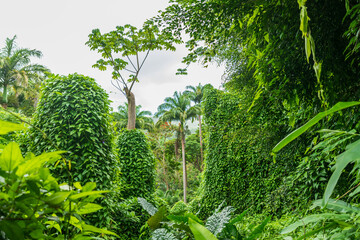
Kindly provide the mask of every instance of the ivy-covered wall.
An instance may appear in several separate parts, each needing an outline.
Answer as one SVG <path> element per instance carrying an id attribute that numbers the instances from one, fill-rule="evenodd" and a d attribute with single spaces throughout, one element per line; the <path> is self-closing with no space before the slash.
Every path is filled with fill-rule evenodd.
<path id="1" fill-rule="evenodd" d="M 276 163 L 270 154 L 271 150 L 286 132 L 281 121 L 276 116 L 282 114 L 275 109 L 264 116 L 260 115 L 256 116 L 249 115 L 241 104 L 241 99 L 237 95 L 213 89 L 208 91 L 203 105 L 205 121 L 207 125 L 207 134 L 205 140 L 206 147 L 205 166 L 200 193 L 200 200 L 192 205 L 204 216 L 208 215 L 225 200 L 226 204 L 236 207 L 240 211 L 248 209 L 255 212 L 260 212 L 266 208 L 270 211 L 277 211 L 277 205 L 284 204 L 284 199 L 274 198 L 273 193 L 279 190 L 288 175 L 295 169 L 296 153 L 292 147 L 277 156 Z M 261 118 L 272 118 L 272 123 L 266 119 Z M 299 147 L 299 152 L 303 148 Z"/>

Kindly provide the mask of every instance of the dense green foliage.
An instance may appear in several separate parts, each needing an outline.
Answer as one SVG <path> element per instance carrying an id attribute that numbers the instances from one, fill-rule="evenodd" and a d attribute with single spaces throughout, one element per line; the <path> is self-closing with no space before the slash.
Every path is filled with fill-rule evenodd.
<path id="1" fill-rule="evenodd" d="M 109 122 L 109 102 L 106 92 L 96 84 L 94 79 L 76 74 L 66 76 L 57 76 L 53 75 L 46 80 L 43 86 L 40 101 L 33 120 L 34 125 L 29 134 L 31 143 L 29 149 L 37 155 L 45 151 L 54 150 L 54 146 L 48 144 L 41 133 L 36 128 L 42 129 L 54 143 L 58 149 L 62 149 L 69 152 L 67 157 L 71 162 L 71 169 L 73 180 L 83 183 L 90 181 L 96 182 L 99 189 L 107 189 L 111 188 L 117 166 L 112 150 L 112 138 Z M 64 168 L 62 171 L 54 170 L 56 172 L 55 176 L 66 179 L 66 171 Z"/>
<path id="2" fill-rule="evenodd" d="M 86 224 L 85 216 L 102 209 L 102 206 L 93 203 L 94 199 L 104 197 L 100 194 L 108 192 L 106 191 L 92 191 L 96 187 L 95 183 L 87 183 L 83 186 L 78 182 L 74 183 L 75 188 L 71 189 L 67 183 L 59 185 L 56 179 L 51 175 L 50 171 L 46 166 L 60 160 L 65 152 L 61 151 L 46 153 L 36 156 L 30 152 L 23 158 L 18 143 L 11 142 L 4 147 L 0 147 L 1 152 L 0 159 L 0 187 L 1 191 L 0 196 L 0 213 L 1 217 L 0 226 L 0 231 L 2 238 L 11 240 L 28 239 L 81 239 L 94 236 L 101 234 L 106 234 L 117 235 L 109 231 Z M 23 125 L 0 121 L 0 134 L 3 135 L 15 130 L 20 130 L 25 128 Z"/>
<path id="3" fill-rule="evenodd" d="M 96 183 L 97 189 L 104 190 L 113 190 L 118 166 L 113 150 L 113 138 L 110 126 L 110 110 L 108 97 L 105 91 L 96 84 L 94 79 L 77 74 L 67 76 L 62 76 L 52 75 L 45 81 L 42 87 L 40 100 L 33 119 L 33 124 L 28 133 L 25 144 L 29 151 L 33 152 L 37 155 L 46 151 L 52 151 L 58 149 L 66 150 L 66 162 L 50 167 L 54 176 L 63 182 L 79 182 L 83 184 L 90 181 Z M 105 209 L 93 215 L 93 223 L 103 227 L 110 222 L 110 217 L 107 206 Z M 103 203 L 106 206 L 110 205 L 107 198 Z M 46 137 L 38 130 L 41 129 L 46 135 Z"/>
<path id="4" fill-rule="evenodd" d="M 155 189 L 155 161 L 154 156 L 150 149 L 148 141 L 144 134 L 141 130 L 129 130 L 123 129 L 118 137 L 116 147 L 121 171 L 120 180 L 123 189 L 121 193 L 121 196 L 126 199 L 132 197 L 138 197 L 149 198 Z"/>

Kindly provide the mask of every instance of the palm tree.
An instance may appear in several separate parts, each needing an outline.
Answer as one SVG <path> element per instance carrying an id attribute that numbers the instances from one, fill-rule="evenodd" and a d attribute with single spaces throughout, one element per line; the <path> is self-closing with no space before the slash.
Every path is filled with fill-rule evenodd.
<path id="1" fill-rule="evenodd" d="M 179 126 L 181 138 L 182 153 L 183 167 L 183 181 L 184 201 L 186 204 L 187 186 L 187 173 L 186 169 L 185 148 L 185 128 L 186 120 L 193 119 L 197 116 L 198 110 L 199 112 L 198 106 L 190 106 L 190 99 L 185 95 L 176 91 L 173 96 L 174 97 L 169 97 L 165 99 L 163 104 L 158 107 L 158 111 L 154 116 L 159 117 L 159 121 L 163 122 L 170 121 L 168 122 L 175 121 L 179 121 Z"/>
<path id="2" fill-rule="evenodd" d="M 7 104 L 7 99 L 8 87 L 13 86 L 18 88 L 21 87 L 26 87 L 29 81 L 32 81 L 32 79 L 39 79 L 45 72 L 50 71 L 45 67 L 38 64 L 31 64 L 30 57 L 36 57 L 40 58 L 43 54 L 39 51 L 34 49 L 33 50 L 25 48 L 17 48 L 15 41 L 16 37 L 15 35 L 12 39 L 7 38 L 5 43 L 5 47 L 0 50 L 0 86 L 3 90 L 2 94 L 3 96 L 3 102 Z"/>
<path id="3" fill-rule="evenodd" d="M 186 89 L 189 89 L 185 91 L 184 94 L 188 95 L 191 100 L 192 101 L 196 104 L 195 105 L 199 106 L 199 110 L 200 108 L 201 110 L 200 105 L 202 101 L 205 88 L 205 86 L 202 86 L 199 82 L 199 85 L 195 87 L 193 86 L 186 86 Z M 201 111 L 199 111 L 198 114 L 199 128 L 200 148 L 200 167 L 203 162 L 203 150 L 202 131 L 202 127 L 201 122 L 202 124 L 201 115 Z"/>
<path id="4" fill-rule="evenodd" d="M 136 108 L 136 117 L 135 128 L 141 129 L 145 129 L 149 131 L 153 130 L 154 124 L 153 120 L 151 117 L 152 113 L 149 111 L 141 111 L 141 105 L 137 105 Z M 116 126 L 121 129 L 122 128 L 126 128 L 128 123 L 128 103 L 125 103 L 125 105 L 120 105 L 118 108 L 118 112 L 113 113 L 114 118 L 116 122 Z"/>

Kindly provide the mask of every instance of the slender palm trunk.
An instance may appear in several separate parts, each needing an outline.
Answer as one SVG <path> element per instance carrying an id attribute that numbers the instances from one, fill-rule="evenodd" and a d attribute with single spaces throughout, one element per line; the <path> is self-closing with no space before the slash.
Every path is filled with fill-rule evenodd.
<path id="1" fill-rule="evenodd" d="M 134 94 L 130 91 L 126 89 L 125 90 L 126 94 L 128 103 L 128 120 L 127 129 L 132 130 L 130 129 L 135 129 L 136 117 L 136 109 L 135 98 Z"/>
<path id="2" fill-rule="evenodd" d="M 203 149 L 202 134 L 201 116 L 200 114 L 199 117 L 199 131 L 200 147 L 200 157 L 199 170 L 202 171 L 202 167 L 201 167 L 203 163 Z"/>
<path id="3" fill-rule="evenodd" d="M 8 86 L 4 84 L 3 87 L 3 95 L 2 93 L 3 99 L 3 103 L 7 103 L 7 88 Z"/>
<path id="4" fill-rule="evenodd" d="M 182 150 L 183 168 L 183 182 L 184 202 L 187 203 L 187 172 L 186 167 L 185 150 L 185 136 L 184 129 L 181 129 L 181 138 Z"/>
<path id="5" fill-rule="evenodd" d="M 170 189 L 170 187 L 168 179 L 168 175 L 167 166 L 165 158 L 165 151 L 164 149 L 163 156 L 163 167 L 164 181 L 166 186 L 166 190 L 169 191 Z"/>

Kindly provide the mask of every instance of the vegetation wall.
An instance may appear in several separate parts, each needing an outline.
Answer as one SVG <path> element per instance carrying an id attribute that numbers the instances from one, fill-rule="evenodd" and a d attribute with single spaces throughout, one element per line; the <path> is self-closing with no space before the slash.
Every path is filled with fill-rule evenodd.
<path id="1" fill-rule="evenodd" d="M 216 90 L 210 90 L 207 94 L 204 104 L 204 115 L 207 126 L 205 167 L 202 181 L 200 202 L 198 204 L 203 215 L 208 215 L 224 201 L 229 205 L 233 206 L 240 211 L 248 209 L 257 212 L 266 210 L 275 212 L 284 207 L 284 201 L 291 198 L 289 189 L 285 189 L 279 197 L 277 192 L 275 199 L 273 193 L 277 191 L 289 174 L 295 169 L 298 158 L 295 154 L 302 151 L 304 146 L 289 147 L 290 150 L 277 157 L 275 161 L 271 155 L 271 148 L 286 134 L 285 121 L 275 120 L 276 112 L 269 112 L 267 116 L 252 117 L 241 105 L 241 100 L 237 95 Z M 272 118 L 272 122 L 264 123 L 265 117 Z"/>

